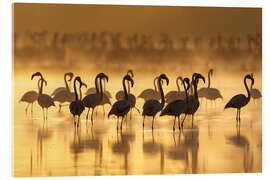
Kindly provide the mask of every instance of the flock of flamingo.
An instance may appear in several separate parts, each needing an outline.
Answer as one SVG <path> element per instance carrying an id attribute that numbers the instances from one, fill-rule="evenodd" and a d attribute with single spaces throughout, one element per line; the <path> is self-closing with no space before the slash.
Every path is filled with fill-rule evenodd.
<path id="1" fill-rule="evenodd" d="M 27 91 L 19 101 L 28 103 L 25 110 L 27 114 L 27 110 L 31 104 L 31 112 L 33 112 L 33 103 L 37 101 L 43 112 L 43 118 L 45 121 L 48 117 L 48 107 L 55 106 L 55 102 L 59 102 L 59 113 L 66 102 L 69 103 L 69 109 L 71 114 L 73 115 L 75 128 L 80 126 L 80 117 L 84 110 L 87 109 L 86 122 L 88 121 L 90 108 L 92 110 L 90 119 L 93 127 L 93 114 L 96 107 L 102 105 L 105 116 L 104 104 L 108 104 L 112 106 L 108 114 L 108 118 L 112 115 L 117 116 L 117 130 L 122 128 L 123 121 L 126 119 L 128 112 L 132 113 L 133 108 L 137 110 L 140 114 L 140 110 L 136 107 L 136 96 L 129 92 L 135 83 L 133 79 L 134 75 L 132 70 L 128 70 L 127 74 L 123 77 L 122 82 L 123 90 L 117 92 L 115 96 L 116 101 L 113 105 L 110 100 L 112 97 L 110 92 L 106 90 L 106 84 L 109 80 L 108 76 L 104 73 L 97 74 L 95 78 L 95 87 L 89 88 L 84 98 L 82 94 L 82 86 L 87 87 L 86 83 L 83 83 L 80 77 L 76 76 L 73 81 L 74 92 L 71 92 L 68 82 L 72 82 L 74 76 L 73 72 L 65 73 L 64 76 L 65 87 L 60 87 L 54 90 L 51 95 L 45 94 L 43 92 L 44 85 L 47 86 L 47 82 L 41 73 L 37 72 L 32 75 L 31 80 L 35 77 L 39 77 L 38 84 L 38 92 L 34 91 Z M 171 91 L 164 95 L 163 86 L 165 85 L 169 86 L 169 80 L 165 73 L 154 78 L 154 89 L 149 88 L 142 91 L 138 97 L 145 100 L 142 111 L 143 120 L 142 125 L 143 129 L 146 116 L 152 117 L 152 131 L 154 128 L 155 116 L 160 112 L 160 116 L 174 116 L 173 131 L 175 131 L 177 118 L 179 130 L 183 129 L 185 119 L 187 115 L 192 115 L 192 127 L 195 113 L 196 113 L 200 105 L 199 97 L 204 99 L 213 101 L 219 98 L 224 99 L 218 89 L 210 87 L 210 78 L 213 74 L 213 69 L 210 69 L 208 73 L 208 86 L 198 89 L 198 85 L 200 80 L 205 83 L 205 77 L 199 73 L 193 73 L 191 80 L 187 77 L 183 78 L 179 76 L 176 79 L 177 91 Z M 225 105 L 224 109 L 229 108 L 233 108 L 237 109 L 236 122 L 240 123 L 240 110 L 249 103 L 251 96 L 254 100 L 262 97 L 261 92 L 257 89 L 253 88 L 254 82 L 253 74 L 247 74 L 244 78 L 244 85 L 247 92 L 247 96 L 243 94 L 238 94 L 231 98 L 229 102 Z M 184 88 L 184 92 L 180 90 L 179 80 Z M 248 87 L 247 80 L 251 81 L 250 87 Z M 181 122 L 180 115 L 185 115 Z M 119 118 L 121 118 L 121 123 L 119 126 Z"/>

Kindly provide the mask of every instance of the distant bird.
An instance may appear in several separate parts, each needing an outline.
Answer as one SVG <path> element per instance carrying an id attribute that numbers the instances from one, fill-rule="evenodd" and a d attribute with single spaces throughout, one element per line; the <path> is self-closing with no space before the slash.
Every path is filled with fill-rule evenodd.
<path id="1" fill-rule="evenodd" d="M 25 111 L 27 113 L 28 108 L 31 103 L 31 111 L 33 114 L 33 104 L 36 100 L 37 102 L 38 96 L 38 92 L 37 92 L 33 90 L 32 90 L 30 91 L 29 91 L 25 93 L 24 93 L 19 102 L 24 102 L 28 103 L 26 108 Z M 42 80 L 41 77 L 38 81 L 38 90 L 39 90 L 41 85 L 40 84 Z M 47 85 L 47 81 L 44 80 L 45 84 L 46 85 Z"/>
<path id="2" fill-rule="evenodd" d="M 115 96 L 116 100 L 119 100 L 117 101 L 124 99 L 125 95 L 125 94 L 123 90 L 121 90 L 117 92 Z M 128 75 L 133 78 L 134 76 L 133 69 L 132 71 L 131 69 L 127 71 L 127 75 Z M 128 81 L 128 90 L 127 91 L 129 95 L 130 92 L 130 85 Z"/>
<path id="3" fill-rule="evenodd" d="M 168 103 L 169 103 L 176 100 L 184 100 L 185 98 L 185 91 L 180 91 L 180 88 L 178 83 L 179 79 L 182 83 L 182 79 L 183 80 L 181 76 L 179 76 L 178 78 L 177 76 L 176 82 L 176 86 L 177 84 L 178 91 L 171 91 L 166 94 L 165 98 L 165 102 Z"/>
<path id="4" fill-rule="evenodd" d="M 100 105 L 100 102 L 101 104 L 103 98 L 103 94 L 102 79 L 106 79 L 107 83 L 108 81 L 108 76 L 103 73 L 99 73 L 96 77 L 95 80 L 96 92 L 98 92 L 94 94 L 90 94 L 84 97 L 82 101 L 85 107 L 88 108 L 88 112 L 87 113 L 86 118 L 88 121 L 88 117 L 90 109 L 91 108 L 92 108 L 91 121 L 92 125 L 93 123 L 93 113 L 96 106 Z M 99 81 L 99 88 L 98 85 L 98 79 Z"/>
<path id="5" fill-rule="evenodd" d="M 157 89 L 156 84 L 157 79 L 158 81 L 158 77 L 155 77 L 153 82 L 154 86 L 155 89 L 151 89 L 151 88 L 143 90 L 137 98 L 141 98 L 144 99 L 145 102 L 152 99 L 159 100 L 161 99 L 161 96 Z"/>
<path id="6" fill-rule="evenodd" d="M 263 96 L 262 95 L 259 89 L 253 88 L 253 85 L 251 85 L 250 92 L 252 99 L 253 97 L 254 103 L 255 105 L 255 100 L 258 99 L 259 99 Z M 251 75 L 254 79 L 253 73 Z"/>
<path id="7" fill-rule="evenodd" d="M 153 99 L 149 100 L 144 103 L 143 108 L 143 114 L 142 112 L 143 118 L 143 127 L 144 129 L 144 124 L 145 116 L 151 116 L 153 117 L 152 122 L 152 131 L 154 128 L 154 121 L 155 115 L 163 109 L 165 103 L 165 99 L 163 89 L 161 83 L 162 79 L 166 80 L 167 85 L 169 84 L 169 80 L 165 74 L 161 74 L 158 78 L 158 85 L 161 96 L 161 102 L 157 101 L 159 100 Z"/>
<path id="8" fill-rule="evenodd" d="M 186 117 L 186 115 L 192 115 L 192 126 L 193 128 L 193 123 L 194 115 L 197 111 L 200 105 L 200 103 L 198 97 L 197 87 L 199 82 L 199 79 L 202 79 L 205 84 L 205 79 L 202 75 L 198 73 L 194 73 L 192 76 L 192 80 L 191 84 L 193 85 L 194 89 L 194 95 L 192 95 L 188 96 L 188 101 L 186 110 L 184 112 L 185 116 L 181 123 L 182 129 L 183 127 L 184 121 Z"/>
<path id="9" fill-rule="evenodd" d="M 122 81 L 122 83 L 124 91 L 125 96 L 124 99 L 118 101 L 114 103 L 108 115 L 108 119 L 111 115 L 116 115 L 117 117 L 117 130 L 118 128 L 119 117 L 122 117 L 121 125 L 120 127 L 122 130 L 123 119 L 127 114 L 130 111 L 131 107 L 130 101 L 128 99 L 128 95 L 125 83 L 125 81 L 127 81 L 131 82 L 131 87 L 133 87 L 134 83 L 134 82 L 130 75 L 125 75 Z"/>
<path id="10" fill-rule="evenodd" d="M 71 102 L 69 106 L 70 112 L 73 115 L 74 119 L 74 125 L 76 126 L 76 123 L 77 125 L 78 128 L 80 121 L 80 116 L 84 110 L 85 108 L 83 102 L 81 100 L 82 96 L 81 98 L 81 88 L 83 84 L 80 77 L 78 75 L 74 80 L 74 86 L 75 100 Z M 80 97 L 78 97 L 78 95 L 76 87 L 76 82 L 77 80 L 80 84 L 79 90 L 80 92 Z M 76 116 L 78 116 L 78 120 L 77 123 L 76 122 Z"/>
<path id="11" fill-rule="evenodd" d="M 63 90 L 67 90 L 70 91 L 69 85 L 68 85 L 67 81 L 71 82 L 73 78 L 74 74 L 71 72 L 67 72 L 69 73 L 65 73 L 64 76 L 65 87 L 59 87 L 54 90 L 51 95 L 52 96 L 53 96 L 58 92 Z M 67 76 L 69 76 L 69 77 L 68 81 L 67 78 L 66 80 Z"/>
<path id="12" fill-rule="evenodd" d="M 182 80 L 182 83 L 184 87 L 185 91 L 185 100 L 175 100 L 169 103 L 162 111 L 160 115 L 161 116 L 167 115 L 170 116 L 174 116 L 175 118 L 174 117 L 173 131 L 175 130 L 175 126 L 176 116 L 178 119 L 178 126 L 180 131 L 180 115 L 186 110 L 188 102 L 188 94 L 187 90 L 189 89 L 190 83 L 189 79 L 188 78 L 184 78 L 184 80 Z M 185 84 L 185 83 L 187 84 L 187 89 Z"/>
<path id="13" fill-rule="evenodd" d="M 43 94 L 43 83 L 45 82 L 43 77 L 41 73 L 39 72 L 37 72 L 33 74 L 31 79 L 32 79 L 36 76 L 40 76 L 41 80 L 42 78 L 40 89 L 39 87 L 38 103 L 42 108 L 43 114 L 43 118 L 46 119 L 48 118 L 48 108 L 52 106 L 55 106 L 54 101 L 49 95 L 45 94 Z M 44 113 L 44 107 L 46 111 L 46 116 Z"/>
<path id="14" fill-rule="evenodd" d="M 251 87 L 254 83 L 254 77 L 253 79 L 252 75 L 248 74 L 244 77 L 244 83 L 248 96 L 247 98 L 244 94 L 239 94 L 235 96 L 232 98 L 231 99 L 226 105 L 224 109 L 231 108 L 235 108 L 237 109 L 237 113 L 236 118 L 237 123 L 240 123 L 240 114 L 241 108 L 245 106 L 249 103 L 251 95 L 250 92 L 249 88 L 248 88 L 246 80 L 249 79 L 251 80 Z"/>

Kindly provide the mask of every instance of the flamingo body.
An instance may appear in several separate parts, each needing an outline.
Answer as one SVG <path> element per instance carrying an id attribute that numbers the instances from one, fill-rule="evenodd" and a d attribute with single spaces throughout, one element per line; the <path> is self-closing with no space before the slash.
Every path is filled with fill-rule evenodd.
<path id="1" fill-rule="evenodd" d="M 138 97 L 139 98 L 145 99 L 143 100 L 146 101 L 153 99 L 158 100 L 162 99 L 161 98 L 161 97 L 160 93 L 156 91 L 153 89 L 145 89 L 145 91 L 144 89 Z"/>
<path id="2" fill-rule="evenodd" d="M 43 108 L 48 108 L 52 106 L 55 106 L 54 101 L 49 95 L 45 94 L 40 94 L 38 97 L 38 104 Z"/>
<path id="3" fill-rule="evenodd" d="M 31 103 L 35 102 L 38 98 L 38 93 L 37 92 L 32 90 L 33 91 L 29 91 L 27 92 L 21 97 L 20 102 L 24 102 Z"/>
<path id="4" fill-rule="evenodd" d="M 65 89 L 61 91 L 58 91 L 53 98 L 55 102 L 56 101 L 57 101 L 61 103 L 67 102 L 71 102 L 75 100 L 75 94 L 70 92 L 71 91 L 69 91 Z"/>
<path id="5" fill-rule="evenodd" d="M 172 116 L 180 116 L 186 109 L 186 102 L 183 100 L 176 100 L 172 102 L 167 105 L 163 110 L 160 115 L 161 116 L 167 115 Z"/>
<path id="6" fill-rule="evenodd" d="M 261 92 L 257 89 L 256 88 L 252 88 L 250 91 L 251 97 L 254 99 L 258 99 L 262 97 L 262 96 Z"/>
<path id="7" fill-rule="evenodd" d="M 85 108 L 83 102 L 79 100 L 74 100 L 76 101 L 71 102 L 69 107 L 70 111 L 73 116 L 77 116 L 75 115 L 79 116 L 81 115 Z"/>
<path id="8" fill-rule="evenodd" d="M 237 95 L 236 95 L 226 104 L 225 109 L 228 108 L 235 108 L 239 109 L 243 107 L 248 104 L 249 100 L 244 94 L 239 94 Z"/>
<path id="9" fill-rule="evenodd" d="M 121 117 L 119 116 L 124 117 L 130 110 L 131 106 L 129 101 L 125 100 L 120 100 L 116 102 L 115 102 L 112 107 L 108 115 L 109 118 L 112 115 L 116 115 L 117 117 Z"/>
<path id="10" fill-rule="evenodd" d="M 162 110 L 162 106 L 160 102 L 157 100 L 154 99 L 146 101 L 144 105 L 143 106 L 143 111 L 142 115 L 145 116 L 155 116 L 158 112 Z"/>
<path id="11" fill-rule="evenodd" d="M 51 94 L 51 96 L 53 96 L 57 94 L 59 92 L 63 90 L 66 90 L 66 87 L 59 87 L 55 89 Z"/>

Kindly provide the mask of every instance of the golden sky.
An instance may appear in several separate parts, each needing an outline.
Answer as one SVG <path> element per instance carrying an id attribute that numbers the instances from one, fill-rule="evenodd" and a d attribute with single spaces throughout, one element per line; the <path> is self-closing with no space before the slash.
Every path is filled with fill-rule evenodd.
<path id="1" fill-rule="evenodd" d="M 226 34 L 231 35 L 235 34 L 239 35 L 249 33 L 260 33 L 262 28 L 262 12 L 261 8 L 243 8 L 189 7 L 176 7 L 154 6 L 129 6 L 107 5 L 75 5 L 53 4 L 24 4 L 18 3 L 14 5 L 14 28 L 16 32 L 22 32 L 27 30 L 34 31 L 48 30 L 49 31 L 71 32 L 88 31 L 102 31 L 129 32 L 131 33 L 136 32 L 155 33 L 166 32 L 174 34 L 184 33 L 187 34 L 201 34 L 205 35 L 214 34 Z"/>

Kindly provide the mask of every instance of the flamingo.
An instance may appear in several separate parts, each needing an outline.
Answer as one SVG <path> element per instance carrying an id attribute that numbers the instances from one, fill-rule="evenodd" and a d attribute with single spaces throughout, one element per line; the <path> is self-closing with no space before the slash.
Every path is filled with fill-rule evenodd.
<path id="1" fill-rule="evenodd" d="M 61 112 L 61 107 L 64 105 L 62 104 L 66 102 L 70 103 L 75 100 L 75 96 L 74 92 L 71 92 L 69 88 L 66 88 L 66 89 L 58 91 L 58 93 L 57 91 L 54 97 L 53 96 L 54 101 L 58 101 L 59 103 L 59 112 Z M 87 86 L 86 84 L 82 82 L 82 86 L 88 87 Z M 80 89 L 80 94 L 81 92 L 81 87 Z M 82 96 L 81 93 L 80 95 Z"/>
<path id="2" fill-rule="evenodd" d="M 182 83 L 183 80 L 181 76 L 179 76 L 178 78 L 177 76 L 176 82 L 176 86 L 177 84 L 178 91 L 171 91 L 166 94 L 165 98 L 165 102 L 169 103 L 176 100 L 184 100 L 185 98 L 185 91 L 180 91 L 180 88 L 178 83 L 179 79 Z"/>
<path id="3" fill-rule="evenodd" d="M 253 88 L 253 85 L 251 85 L 250 92 L 252 99 L 253 97 L 254 103 L 255 105 L 255 100 L 258 99 L 259 99 L 263 96 L 262 95 L 259 89 Z M 251 75 L 254 79 L 253 73 Z"/>
<path id="4" fill-rule="evenodd" d="M 112 97 L 110 92 L 105 90 L 106 88 L 105 80 L 103 81 L 104 83 L 104 85 L 103 98 L 100 104 L 99 105 L 103 106 L 103 112 L 105 116 L 105 111 L 104 106 L 107 104 L 111 106 L 112 105 L 110 100 Z M 87 95 L 91 94 L 95 94 L 96 92 L 96 88 L 92 87 L 93 88 L 89 88 L 85 94 Z"/>
<path id="5" fill-rule="evenodd" d="M 42 74 L 39 72 L 37 72 L 33 74 L 31 78 L 32 79 L 36 76 L 40 76 L 41 80 L 42 79 L 40 88 L 39 89 L 38 102 L 38 103 L 41 107 L 43 112 L 43 118 L 46 119 L 48 118 L 48 108 L 52 106 L 55 106 L 54 101 L 49 95 L 45 94 L 43 94 L 43 86 L 44 80 Z M 44 107 L 46 111 L 46 117 L 44 114 Z"/>
<path id="6" fill-rule="evenodd" d="M 67 72 L 69 73 L 65 73 L 64 76 L 65 87 L 59 87 L 54 90 L 51 94 L 51 96 L 56 96 L 54 95 L 58 93 L 57 92 L 64 90 L 69 90 L 70 91 L 69 85 L 68 85 L 67 81 L 71 82 L 74 75 L 72 72 Z M 67 78 L 66 80 L 67 76 L 69 76 L 69 77 L 68 81 Z"/>
<path id="7" fill-rule="evenodd" d="M 113 105 L 108 115 L 108 119 L 111 115 L 116 115 L 117 117 L 117 130 L 118 128 L 119 117 L 123 117 L 122 118 L 120 129 L 122 130 L 123 119 L 127 114 L 130 111 L 131 107 L 130 101 L 128 99 L 128 95 L 125 83 L 125 81 L 130 81 L 131 83 L 131 87 L 133 87 L 134 83 L 134 82 L 130 75 L 126 74 L 128 75 L 125 75 L 122 81 L 122 83 L 124 91 L 125 96 L 124 99 L 116 101 Z"/>
<path id="8" fill-rule="evenodd" d="M 31 103 L 31 111 L 33 114 L 33 104 L 38 98 L 38 93 L 36 91 L 32 90 L 30 91 L 26 91 L 28 92 L 24 93 L 19 102 L 24 102 L 28 103 L 27 108 L 26 106 L 25 112 L 27 113 L 28 108 Z M 40 89 L 40 84 L 42 80 L 41 77 L 38 81 L 38 89 Z M 46 86 L 47 86 L 47 82 L 48 81 L 44 80 Z"/>
<path id="9" fill-rule="evenodd" d="M 88 108 L 88 112 L 87 113 L 86 118 L 88 121 L 88 117 L 90 109 L 90 108 L 94 109 L 92 111 L 91 118 L 91 122 L 93 125 L 93 114 L 95 107 L 99 105 L 102 101 L 103 97 L 103 93 L 102 80 L 103 79 L 105 78 L 108 83 L 108 76 L 103 73 L 99 73 L 96 77 L 95 80 L 96 92 L 98 92 L 94 94 L 90 94 L 84 97 L 82 101 L 84 105 L 84 106 Z M 98 78 L 99 80 L 100 89 L 98 86 Z"/>
<path id="10" fill-rule="evenodd" d="M 152 122 L 152 131 L 154 128 L 154 119 L 156 114 L 163 109 L 165 102 L 164 93 L 162 87 L 161 82 L 163 79 L 166 80 L 168 86 L 169 82 L 169 80 L 165 74 L 161 74 L 158 78 L 158 85 L 161 96 L 161 104 L 158 100 L 154 99 L 149 100 L 144 103 L 143 108 L 143 114 L 142 112 L 143 118 L 143 127 L 144 129 L 144 124 L 145 116 L 151 116 L 153 117 Z"/>
<path id="11" fill-rule="evenodd" d="M 137 98 L 141 98 L 144 99 L 145 102 L 152 99 L 160 100 L 161 97 L 159 92 L 157 90 L 156 84 L 156 80 L 158 80 L 158 77 L 155 77 L 153 82 L 154 86 L 154 89 L 151 89 L 151 88 L 143 90 Z"/>
<path id="12" fill-rule="evenodd" d="M 213 69 L 210 69 L 208 73 L 208 87 L 206 88 L 202 88 L 199 90 L 198 91 L 198 96 L 200 97 L 204 97 L 207 99 L 205 100 L 210 100 L 214 101 L 219 98 L 223 99 L 223 98 L 219 90 L 215 88 L 211 88 L 210 85 L 210 76 L 214 75 L 213 74 Z M 199 95 L 200 94 L 202 95 Z"/>
<path id="13" fill-rule="evenodd" d="M 117 92 L 115 96 L 116 100 L 119 100 L 117 101 L 124 99 L 125 95 L 124 91 L 122 90 L 121 90 Z M 127 75 L 129 75 L 133 78 L 134 77 L 133 70 L 132 71 L 131 69 L 127 71 Z M 130 93 L 130 86 L 128 81 L 128 93 Z M 135 100 L 136 102 L 136 99 Z"/>
<path id="14" fill-rule="evenodd" d="M 174 116 L 175 118 L 174 120 L 173 131 L 175 131 L 175 125 L 176 117 L 178 117 L 178 121 L 179 131 L 180 129 L 180 115 L 186 110 L 188 102 L 188 94 L 187 90 L 189 89 L 190 84 L 190 80 L 188 78 L 184 78 L 184 80 L 182 80 L 182 83 L 184 87 L 185 91 L 185 96 L 186 96 L 185 100 L 175 100 L 169 103 L 164 109 L 161 113 L 160 116 L 168 115 L 169 116 Z M 185 84 L 185 83 L 187 84 L 187 89 Z"/>
<path id="15" fill-rule="evenodd" d="M 235 108 L 237 109 L 237 113 L 236 118 L 237 123 L 240 123 L 240 114 L 241 108 L 245 106 L 249 103 L 251 95 L 249 88 L 248 88 L 246 80 L 249 79 L 251 80 L 251 85 L 252 87 L 254 83 L 254 79 L 251 74 L 247 74 L 244 78 L 244 83 L 248 96 L 247 98 L 244 94 L 239 94 L 234 96 L 226 105 L 224 109 L 231 108 Z"/>
<path id="16" fill-rule="evenodd" d="M 194 73 L 192 76 L 192 80 L 191 84 L 193 85 L 194 89 L 194 95 L 192 95 L 188 96 L 188 101 L 186 110 L 184 112 L 185 116 L 181 123 L 182 129 L 183 127 L 184 121 L 186 117 L 186 115 L 192 115 L 192 128 L 193 126 L 193 122 L 194 116 L 198 109 L 200 105 L 200 103 L 198 97 L 197 87 L 199 82 L 199 79 L 202 79 L 205 84 L 205 79 L 202 75 L 198 73 Z"/>
<path id="17" fill-rule="evenodd" d="M 78 116 L 77 127 L 79 126 L 80 120 L 80 116 L 84 110 L 85 108 L 83 102 L 81 100 L 82 97 L 81 92 L 81 88 L 83 84 L 80 77 L 78 75 L 74 80 L 74 88 L 75 96 L 75 100 L 71 102 L 69 106 L 70 112 L 73 115 L 74 119 L 74 124 L 76 127 L 76 116 L 75 118 L 76 114 Z M 80 84 L 80 88 L 79 86 L 80 92 L 80 97 L 78 97 L 78 95 L 76 87 L 76 82 L 77 80 Z"/>

